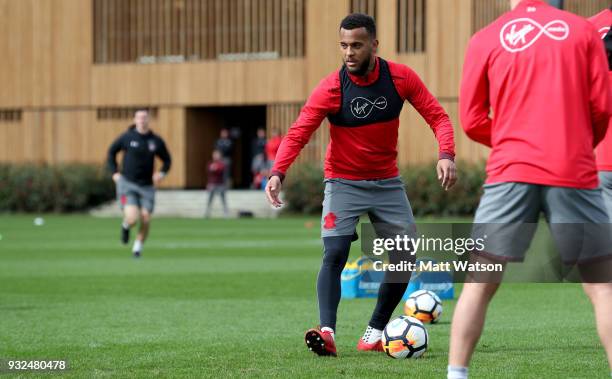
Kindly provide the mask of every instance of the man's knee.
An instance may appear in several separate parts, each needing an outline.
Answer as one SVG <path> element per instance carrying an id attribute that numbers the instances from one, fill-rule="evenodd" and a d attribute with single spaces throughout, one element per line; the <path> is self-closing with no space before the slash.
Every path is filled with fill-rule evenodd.
<path id="1" fill-rule="evenodd" d="M 337 236 L 333 237 L 323 237 L 324 248 L 323 265 L 329 266 L 342 269 L 345 265 L 348 258 L 352 236 Z"/>
<path id="2" fill-rule="evenodd" d="M 140 215 L 140 219 L 143 224 L 149 224 L 151 220 L 151 214 L 147 211 L 143 210 Z"/>
<path id="3" fill-rule="evenodd" d="M 595 303 L 602 300 L 612 301 L 612 283 L 583 283 L 583 288 L 587 296 L 588 296 L 592 303 Z"/>
<path id="4" fill-rule="evenodd" d="M 124 219 L 126 223 L 130 225 L 134 225 L 138 220 L 138 208 L 135 206 L 129 205 L 125 207 L 124 212 Z"/>
<path id="5" fill-rule="evenodd" d="M 488 302 L 491 300 L 497 291 L 501 283 L 465 283 L 462 291 L 461 296 L 473 297 L 486 300 Z"/>

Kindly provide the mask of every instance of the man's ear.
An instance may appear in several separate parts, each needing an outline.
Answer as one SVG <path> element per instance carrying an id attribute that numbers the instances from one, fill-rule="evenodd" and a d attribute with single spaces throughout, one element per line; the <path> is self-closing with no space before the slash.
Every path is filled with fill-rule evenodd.
<path id="1" fill-rule="evenodd" d="M 372 41 L 373 51 L 375 53 L 377 52 L 378 44 L 379 46 L 379 41 L 376 39 L 375 39 Z"/>

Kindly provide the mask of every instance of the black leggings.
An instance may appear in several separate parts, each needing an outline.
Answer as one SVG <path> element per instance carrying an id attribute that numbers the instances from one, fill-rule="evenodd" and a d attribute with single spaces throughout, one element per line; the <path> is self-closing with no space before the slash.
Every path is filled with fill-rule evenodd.
<path id="1" fill-rule="evenodd" d="M 324 255 L 317 281 L 317 289 L 321 327 L 329 327 L 335 330 L 337 311 L 341 295 L 341 274 L 349 255 L 352 236 L 323 237 L 324 249 Z M 395 272 L 391 278 L 391 272 L 386 272 L 384 279 L 380 286 L 377 303 L 368 326 L 381 330 L 384 329 L 396 307 L 399 303 L 407 287 L 410 276 L 406 272 L 399 281 Z M 390 263 L 396 263 L 401 260 L 399 254 L 390 254 Z"/>

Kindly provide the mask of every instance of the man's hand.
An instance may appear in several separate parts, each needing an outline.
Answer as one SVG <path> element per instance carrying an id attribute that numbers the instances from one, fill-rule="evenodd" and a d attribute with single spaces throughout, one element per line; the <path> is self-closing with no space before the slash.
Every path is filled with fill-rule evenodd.
<path id="1" fill-rule="evenodd" d="M 282 203 L 279 197 L 281 190 L 282 184 L 280 178 L 277 176 L 271 176 L 268 181 L 266 185 L 265 191 L 266 193 L 267 199 L 271 205 L 277 208 L 281 206 Z"/>
<path id="2" fill-rule="evenodd" d="M 442 159 L 438 161 L 437 168 L 438 179 L 441 183 L 442 187 L 447 191 L 456 183 L 457 179 L 456 168 L 455 164 L 452 160 L 448 159 Z"/>
<path id="3" fill-rule="evenodd" d="M 159 184 L 160 181 L 165 177 L 165 173 L 161 172 L 157 172 L 153 175 L 152 179 L 155 185 Z"/>
<path id="4" fill-rule="evenodd" d="M 112 175 L 112 180 L 116 183 L 118 183 L 121 177 L 121 174 L 117 172 Z"/>

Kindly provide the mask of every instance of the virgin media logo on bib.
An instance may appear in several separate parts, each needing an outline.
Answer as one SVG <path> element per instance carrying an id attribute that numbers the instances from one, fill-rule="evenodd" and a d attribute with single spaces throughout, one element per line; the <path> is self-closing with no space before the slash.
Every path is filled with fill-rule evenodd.
<path id="1" fill-rule="evenodd" d="M 500 41 L 505 50 L 514 53 L 522 51 L 527 49 L 535 43 L 539 38 L 548 38 L 557 41 L 561 41 L 567 39 L 570 31 L 567 22 L 560 20 L 555 20 L 551 21 L 544 26 L 529 18 L 519 18 L 508 22 L 502 28 L 500 32 Z"/>
<path id="2" fill-rule="evenodd" d="M 375 108 L 380 110 L 384 110 L 387 106 L 387 100 L 384 96 L 380 96 L 373 101 L 363 97 L 357 97 L 351 100 L 350 107 L 352 113 L 354 117 L 359 118 L 365 118 L 369 116 Z"/>

